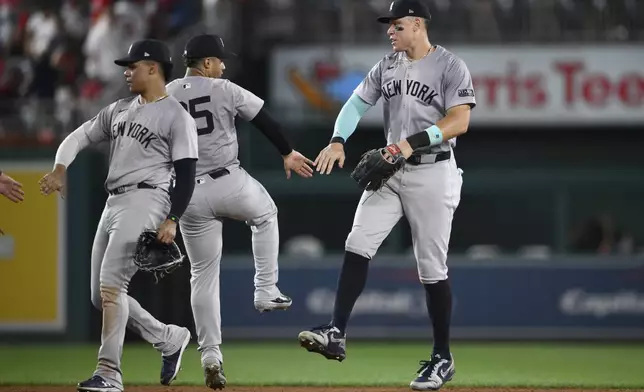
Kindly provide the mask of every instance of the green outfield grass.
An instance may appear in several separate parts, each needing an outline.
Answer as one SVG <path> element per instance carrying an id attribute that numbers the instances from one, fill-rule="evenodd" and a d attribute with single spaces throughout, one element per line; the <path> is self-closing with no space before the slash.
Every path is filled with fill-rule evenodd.
<path id="1" fill-rule="evenodd" d="M 453 386 L 518 386 L 529 387 L 644 388 L 644 344 L 576 344 L 554 343 L 543 344 L 491 343 L 462 343 L 453 345 L 457 371 Z M 419 360 L 427 357 L 428 343 L 384 343 L 349 342 L 347 359 L 342 363 L 327 360 L 320 356 L 306 352 L 295 341 L 272 343 L 229 343 L 222 346 L 225 357 L 225 369 L 231 385 L 404 386 L 413 378 Z M 98 345 L 68 346 L 20 346 L 0 345 L 0 384 L 73 384 L 88 377 L 94 370 Z M 148 345 L 126 345 L 123 358 L 124 376 L 127 384 L 157 384 L 161 355 Z M 186 352 L 177 384 L 203 384 L 199 354 L 192 344 Z"/>

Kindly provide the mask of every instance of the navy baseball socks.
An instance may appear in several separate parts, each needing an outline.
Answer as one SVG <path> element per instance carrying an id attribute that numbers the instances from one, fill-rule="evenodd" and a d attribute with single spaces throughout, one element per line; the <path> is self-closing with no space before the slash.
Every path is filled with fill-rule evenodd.
<path id="1" fill-rule="evenodd" d="M 433 353 L 442 355 L 444 357 L 450 357 L 449 336 L 452 306 L 452 295 L 449 280 L 444 280 L 431 284 L 424 284 L 426 296 L 426 302 L 428 313 L 432 323 L 434 342 Z"/>
<path id="2" fill-rule="evenodd" d="M 301 346 L 312 352 L 320 354 L 329 359 L 341 361 L 346 358 L 346 328 L 355 303 L 363 291 L 367 280 L 369 264 L 369 259 L 351 252 L 345 252 L 345 256 L 338 282 L 334 307 L 333 318 L 330 324 L 315 327 L 308 331 L 301 332 L 298 336 Z M 449 345 L 449 335 L 452 306 L 452 294 L 449 279 L 431 284 L 425 284 L 427 310 L 433 327 L 434 345 L 432 354 L 429 360 L 420 361 L 421 368 L 417 371 L 418 375 L 409 385 L 413 390 L 439 390 L 445 382 L 450 381 L 455 373 L 454 364 Z"/>
<path id="3" fill-rule="evenodd" d="M 426 295 L 426 301 L 428 313 L 432 322 L 434 341 L 433 351 L 429 360 L 421 360 L 419 363 L 421 368 L 417 371 L 418 375 L 410 384 L 411 389 L 420 391 L 440 389 L 444 384 L 452 379 L 455 373 L 454 361 L 451 354 L 449 344 L 449 331 L 451 318 L 452 302 L 452 295 L 449 280 L 445 280 L 430 284 L 424 284 Z"/>
<path id="4" fill-rule="evenodd" d="M 345 332 L 353 307 L 365 287 L 368 275 L 369 259 L 351 252 L 345 252 L 344 260 L 338 282 L 334 307 L 333 320 L 328 324 L 312 328 L 311 330 L 301 332 L 298 336 L 301 346 L 305 348 L 310 352 L 315 352 L 329 359 L 341 361 L 346 358 L 346 336 Z"/>

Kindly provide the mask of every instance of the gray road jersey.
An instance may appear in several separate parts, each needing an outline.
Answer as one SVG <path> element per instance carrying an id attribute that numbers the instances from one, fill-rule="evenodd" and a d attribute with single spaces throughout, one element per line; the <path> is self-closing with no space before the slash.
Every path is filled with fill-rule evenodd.
<path id="1" fill-rule="evenodd" d="M 420 60 L 411 62 L 403 52 L 389 54 L 373 67 L 365 78 L 355 90 L 356 94 L 369 104 L 375 105 L 379 98 L 383 97 L 384 129 L 388 144 L 398 142 L 433 125 L 445 116 L 448 109 L 456 105 L 469 104 L 474 108 L 475 100 L 472 79 L 466 64 L 459 58 L 441 46 L 437 46 L 435 51 Z M 455 137 L 442 145 L 439 149 L 446 150 L 455 144 Z"/>
<path id="2" fill-rule="evenodd" d="M 239 164 L 237 134 L 235 126 L 235 118 L 238 114 L 245 120 L 249 121 L 253 119 L 264 105 L 264 101 L 256 95 L 225 79 L 216 79 L 199 76 L 190 76 L 174 80 L 167 85 L 167 92 L 177 99 L 182 105 L 196 120 L 199 137 L 199 160 L 197 164 L 197 175 L 202 175 L 223 167 Z"/>
<path id="3" fill-rule="evenodd" d="M 174 173 L 173 161 L 188 158 L 198 158 L 197 132 L 195 122 L 182 108 L 178 101 L 169 96 L 152 103 L 140 104 L 138 97 L 119 100 L 101 110 L 85 129 L 86 134 L 91 142 L 110 141 L 109 171 L 105 184 L 106 189 L 110 190 L 121 186 L 132 185 L 142 182 L 168 189 Z"/>

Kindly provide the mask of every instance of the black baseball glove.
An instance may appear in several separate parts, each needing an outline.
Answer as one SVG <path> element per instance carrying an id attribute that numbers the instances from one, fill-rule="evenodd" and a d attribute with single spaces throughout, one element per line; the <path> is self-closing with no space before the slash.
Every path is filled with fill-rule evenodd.
<path id="1" fill-rule="evenodd" d="M 151 230 L 145 230 L 139 236 L 135 250 L 134 257 L 134 263 L 142 271 L 153 273 L 156 282 L 179 267 L 185 257 L 178 246 L 174 241 L 170 244 L 163 243 L 157 240 L 158 232 Z"/>
<path id="2" fill-rule="evenodd" d="M 369 150 L 362 155 L 361 159 L 350 175 L 358 184 L 363 189 L 370 191 L 376 191 L 382 188 L 389 179 L 404 165 L 405 159 L 400 150 L 395 144 L 382 148 Z"/>

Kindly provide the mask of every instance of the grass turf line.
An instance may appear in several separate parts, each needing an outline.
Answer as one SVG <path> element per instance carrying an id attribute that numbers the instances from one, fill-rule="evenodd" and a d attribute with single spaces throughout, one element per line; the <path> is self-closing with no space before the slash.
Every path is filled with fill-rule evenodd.
<path id="1" fill-rule="evenodd" d="M 604 388 L 644 388 L 644 345 L 568 344 L 461 343 L 453 345 L 457 374 L 449 385 L 467 387 Z M 299 385 L 320 386 L 405 386 L 412 380 L 419 366 L 418 361 L 427 357 L 430 346 L 425 342 L 413 343 L 394 343 L 348 342 L 348 358 L 342 363 L 327 360 L 320 356 L 304 351 L 296 342 L 246 343 L 233 342 L 222 345 L 225 360 L 224 367 L 231 386 L 295 386 Z M 0 384 L 9 385 L 63 384 L 72 385 L 89 377 L 96 365 L 97 345 L 0 346 Z M 148 345 L 125 345 L 123 360 L 124 380 L 127 385 L 158 385 L 161 355 Z M 193 343 L 184 354 L 183 368 L 176 382 L 177 385 L 204 385 L 199 355 Z"/>

